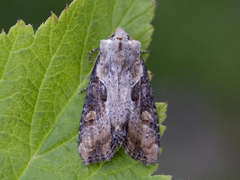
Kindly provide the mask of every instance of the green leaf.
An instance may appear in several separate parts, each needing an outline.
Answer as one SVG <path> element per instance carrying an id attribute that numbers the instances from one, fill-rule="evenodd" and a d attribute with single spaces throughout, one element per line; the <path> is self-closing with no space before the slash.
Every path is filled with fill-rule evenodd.
<path id="1" fill-rule="evenodd" d="M 148 70 L 148 75 L 151 82 L 153 75 L 153 73 L 152 72 Z"/>
<path id="2" fill-rule="evenodd" d="M 160 136 L 162 136 L 167 127 L 163 125 L 162 124 L 166 118 L 167 117 L 166 113 L 167 109 L 167 102 L 164 102 L 160 103 L 156 103 L 156 107 L 158 114 L 159 121 L 160 127 Z"/>
<path id="3" fill-rule="evenodd" d="M 133 38 L 142 42 L 142 49 L 148 48 L 154 28 L 149 24 L 154 15 L 155 1 L 151 0 L 117 0 L 113 1 L 103 0 L 90 0 L 86 1 L 76 0 L 63 11 L 59 18 L 54 14 L 34 32 L 32 26 L 26 25 L 21 19 L 10 30 L 8 35 L 3 31 L 0 35 L 0 148 L 0 179 L 97 179 L 135 179 L 139 178 L 148 179 L 171 179 L 171 176 L 150 176 L 156 169 L 158 165 L 147 166 L 131 159 L 128 155 L 125 154 L 123 148 L 118 149 L 111 161 L 83 166 L 78 153 L 78 142 L 79 124 L 85 93 L 78 94 L 79 90 L 88 86 L 89 78 L 82 80 L 77 77 L 83 77 L 89 74 L 93 65 L 88 60 L 89 51 L 99 46 L 100 39 L 105 39 L 119 26 L 123 27 Z"/>

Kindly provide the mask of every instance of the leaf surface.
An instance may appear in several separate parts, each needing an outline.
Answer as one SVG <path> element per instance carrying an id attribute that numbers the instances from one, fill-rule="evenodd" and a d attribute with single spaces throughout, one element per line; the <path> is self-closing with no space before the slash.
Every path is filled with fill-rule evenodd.
<path id="1" fill-rule="evenodd" d="M 54 14 L 34 32 L 32 26 L 26 25 L 21 19 L 10 30 L 7 35 L 4 31 L 0 35 L 0 149 L 0 179 L 97 179 L 110 179 L 115 178 L 119 179 L 150 178 L 169 179 L 171 176 L 150 176 L 156 169 L 158 165 L 147 166 L 131 159 L 124 151 L 123 148 L 119 148 L 110 162 L 106 162 L 83 166 L 78 153 L 78 138 L 81 113 L 86 93 L 78 94 L 79 90 L 88 86 L 89 78 L 80 80 L 77 76 L 84 77 L 90 73 L 93 63 L 89 63 L 88 56 L 90 50 L 99 47 L 100 39 L 106 39 L 119 26 L 123 27 L 134 39 L 141 41 L 143 50 L 148 47 L 154 27 L 149 24 L 154 14 L 155 2 L 151 0 L 122 0 L 106 1 L 92 0 L 86 1 L 76 0 L 63 11 L 59 18 Z"/>

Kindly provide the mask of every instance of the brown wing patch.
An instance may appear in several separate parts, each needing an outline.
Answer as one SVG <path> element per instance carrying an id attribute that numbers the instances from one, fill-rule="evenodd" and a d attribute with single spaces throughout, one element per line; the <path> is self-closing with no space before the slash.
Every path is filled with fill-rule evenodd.
<path id="1" fill-rule="evenodd" d="M 85 122 L 85 127 L 94 126 L 94 122 L 96 119 L 96 115 L 95 111 L 91 111 L 86 115 L 85 120 L 84 124 Z"/>

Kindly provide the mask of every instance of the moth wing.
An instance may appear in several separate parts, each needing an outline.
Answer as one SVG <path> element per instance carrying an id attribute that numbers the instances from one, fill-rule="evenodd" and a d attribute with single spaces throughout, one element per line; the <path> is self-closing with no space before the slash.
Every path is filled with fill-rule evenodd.
<path id="1" fill-rule="evenodd" d="M 131 114 L 128 120 L 126 130 L 127 132 L 126 137 L 123 143 L 123 147 L 125 148 L 127 154 L 129 154 L 134 160 L 139 160 L 143 163 L 149 164 L 153 164 L 157 162 L 159 156 L 160 144 L 160 138 L 158 117 L 154 100 L 153 93 L 148 75 L 148 73 L 143 60 L 141 56 L 141 62 L 143 70 L 143 74 L 138 82 L 132 87 L 131 92 L 131 101 L 132 99 L 131 108 Z"/>
<path id="2" fill-rule="evenodd" d="M 81 120 L 80 124 L 79 141 L 79 153 L 82 158 L 82 163 L 86 165 L 90 163 L 94 163 L 101 162 L 106 160 L 110 160 L 113 155 L 114 151 L 117 147 L 117 143 L 113 140 L 110 121 L 105 107 L 105 103 L 107 100 L 107 90 L 105 86 L 99 79 L 96 74 L 96 68 L 98 63 L 100 59 L 100 55 L 97 56 L 95 65 L 93 69 L 91 78 L 89 84 L 85 101 L 82 112 Z"/>

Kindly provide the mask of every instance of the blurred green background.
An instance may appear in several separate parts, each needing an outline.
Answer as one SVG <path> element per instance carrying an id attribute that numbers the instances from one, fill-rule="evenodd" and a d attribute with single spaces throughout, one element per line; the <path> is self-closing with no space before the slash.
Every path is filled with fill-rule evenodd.
<path id="1" fill-rule="evenodd" d="M 161 140 L 161 146 L 164 150 L 159 161 L 160 166 L 158 170 L 157 174 L 166 174 L 173 175 L 173 180 L 180 179 L 204 180 L 215 179 L 221 180 L 230 179 L 240 179 L 240 173 L 240 86 L 240 1 L 208 0 L 158 0 L 155 17 L 152 23 L 155 29 L 150 47 L 148 48 L 151 52 L 146 64 L 148 68 L 154 73 L 152 84 L 156 101 L 168 101 L 169 104 L 167 121 L 164 123 L 168 128 Z M 32 24 L 35 30 L 50 16 L 50 11 L 53 11 L 58 17 L 67 4 L 71 4 L 71 0 L 43 0 L 39 1 L 35 0 L 10 0 L 6 1 L 0 1 L 0 28 L 4 28 L 7 33 L 20 17 L 27 24 Z"/>

